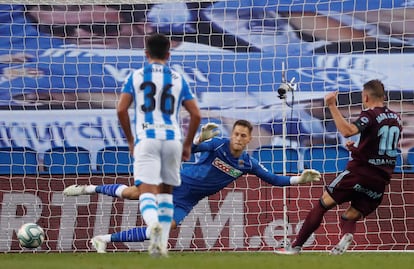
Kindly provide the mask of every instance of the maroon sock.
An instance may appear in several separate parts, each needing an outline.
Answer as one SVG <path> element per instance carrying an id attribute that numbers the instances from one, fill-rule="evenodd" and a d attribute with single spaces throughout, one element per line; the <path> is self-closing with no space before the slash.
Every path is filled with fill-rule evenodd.
<path id="1" fill-rule="evenodd" d="M 310 236 L 319 226 L 322 220 L 324 215 L 327 211 L 329 209 L 327 209 L 322 205 L 321 201 L 318 201 L 318 202 L 315 206 L 308 214 L 303 225 L 298 234 L 296 237 L 295 241 L 292 243 L 292 247 L 300 246 L 301 247 L 307 240 Z"/>
<path id="2" fill-rule="evenodd" d="M 341 216 L 340 225 L 342 233 L 342 235 L 346 234 L 347 233 L 354 234 L 356 229 L 356 221 L 354 220 L 347 219 L 343 216 Z"/>

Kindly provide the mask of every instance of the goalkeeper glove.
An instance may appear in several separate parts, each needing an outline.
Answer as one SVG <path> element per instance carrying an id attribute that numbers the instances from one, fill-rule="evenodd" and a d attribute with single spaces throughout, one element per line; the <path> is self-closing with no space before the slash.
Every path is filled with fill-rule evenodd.
<path id="1" fill-rule="evenodd" d="M 292 176 L 290 180 L 290 183 L 293 184 L 300 184 L 312 182 L 320 181 L 321 177 L 321 175 L 319 171 L 312 169 L 305 169 L 301 174 L 300 176 Z"/>
<path id="2" fill-rule="evenodd" d="M 203 125 L 201 129 L 201 132 L 198 138 L 198 143 L 195 144 L 198 144 L 204 141 L 212 138 L 216 136 L 220 133 L 218 130 L 213 130 L 219 127 L 214 123 L 208 123 L 204 125 Z"/>

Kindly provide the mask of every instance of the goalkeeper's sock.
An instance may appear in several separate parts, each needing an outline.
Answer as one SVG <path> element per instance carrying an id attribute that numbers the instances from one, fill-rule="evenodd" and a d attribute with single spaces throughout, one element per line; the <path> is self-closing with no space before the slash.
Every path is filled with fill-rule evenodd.
<path id="1" fill-rule="evenodd" d="M 146 233 L 147 227 L 137 227 L 128 230 L 115 233 L 114 232 L 111 236 L 111 242 L 145 242 L 143 241 L 150 239 L 146 237 Z"/>
<path id="2" fill-rule="evenodd" d="M 342 233 L 342 235 L 344 235 L 348 233 L 350 234 L 354 234 L 356 230 L 356 220 L 347 219 L 346 217 L 342 216 L 341 215 L 340 225 Z"/>
<path id="3" fill-rule="evenodd" d="M 98 193 L 104 194 L 109 196 L 123 198 L 122 195 L 122 191 L 127 188 L 127 186 L 123 184 L 109 184 L 107 185 L 100 185 L 96 187 L 95 192 Z"/>
<path id="4" fill-rule="evenodd" d="M 321 200 L 319 200 L 317 204 L 315 206 L 308 214 L 295 240 L 292 244 L 292 247 L 303 246 L 303 245 L 314 231 L 319 227 L 324 215 L 328 210 L 328 209 L 323 206 Z"/>

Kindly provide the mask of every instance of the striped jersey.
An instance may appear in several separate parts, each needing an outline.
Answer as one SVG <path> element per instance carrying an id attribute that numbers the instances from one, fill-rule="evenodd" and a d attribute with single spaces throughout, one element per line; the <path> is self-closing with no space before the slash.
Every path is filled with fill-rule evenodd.
<path id="1" fill-rule="evenodd" d="M 178 118 L 181 105 L 183 101 L 194 99 L 194 96 L 187 83 L 182 76 L 165 65 L 153 63 L 135 71 L 128 77 L 122 89 L 122 93 L 127 93 L 132 95 L 134 100 L 134 121 L 135 139 L 140 140 L 146 138 L 164 140 L 181 140 L 182 136 Z"/>

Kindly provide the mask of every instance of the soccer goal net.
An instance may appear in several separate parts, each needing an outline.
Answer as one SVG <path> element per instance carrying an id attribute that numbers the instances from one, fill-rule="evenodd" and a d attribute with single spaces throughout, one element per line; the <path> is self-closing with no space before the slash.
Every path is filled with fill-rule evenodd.
<path id="1" fill-rule="evenodd" d="M 299 173 L 306 168 L 315 168 L 324 175 L 320 183 L 282 188 L 271 186 L 253 175 L 243 176 L 219 192 L 199 202 L 178 228 L 171 233 L 170 245 L 172 250 L 204 250 L 271 251 L 293 240 L 313 204 L 318 201 L 324 189 L 345 167 L 350 157 L 345 145 L 347 140 L 337 130 L 330 114 L 323 103 L 327 92 L 338 91 L 338 107 L 349 122 L 359 115 L 362 103 L 361 92 L 364 83 L 372 79 L 381 79 L 387 91 L 387 105 L 402 116 L 404 128 L 395 172 L 379 209 L 358 223 L 351 251 L 414 251 L 414 118 L 414 92 L 412 88 L 414 53 L 414 4 L 410 1 L 303 0 L 175 1 L 70 1 L 10 1 L 0 1 L 0 231 L 0 252 L 22 252 L 15 233 L 23 223 L 36 222 L 46 231 L 46 240 L 37 251 L 93 251 L 88 242 L 94 235 L 110 233 L 143 225 L 137 201 L 124 200 L 100 195 L 65 197 L 61 191 L 72 184 L 133 184 L 132 161 L 124 135 L 117 118 L 116 105 L 124 82 L 132 70 L 145 66 L 145 37 L 155 32 L 163 33 L 171 39 L 171 54 L 168 65 L 184 77 L 197 98 L 202 114 L 202 124 L 212 122 L 218 124 L 221 137 L 230 137 L 233 123 L 240 118 L 250 121 L 255 126 L 247 152 L 273 173 L 290 175 Z M 337 243 L 340 236 L 339 219 L 346 205 L 327 213 L 322 223 L 305 245 L 305 250 L 328 250 Z M 108 244 L 108 251 L 146 251 L 147 243 L 127 242 Z M 284 92 L 278 90 L 283 78 L 297 83 L 297 90 Z M 180 116 L 183 132 L 187 130 L 189 116 L 184 113 Z M 194 165 L 194 158 L 182 167 Z M 350 137 L 355 143 L 359 137 Z"/>

